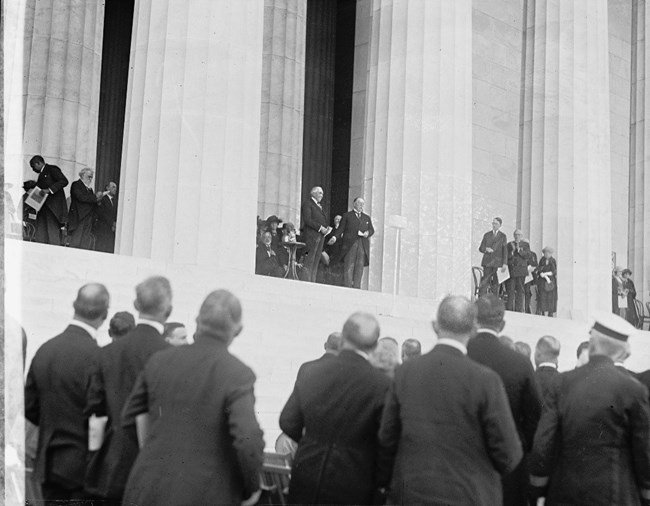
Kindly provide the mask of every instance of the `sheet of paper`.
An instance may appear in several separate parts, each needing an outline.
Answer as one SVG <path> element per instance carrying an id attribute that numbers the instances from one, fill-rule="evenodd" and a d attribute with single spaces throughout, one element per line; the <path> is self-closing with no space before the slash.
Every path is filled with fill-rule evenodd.
<path id="1" fill-rule="evenodd" d="M 498 283 L 500 284 L 506 281 L 510 278 L 508 266 L 504 267 L 502 267 L 497 270 L 497 275 Z"/>
<path id="2" fill-rule="evenodd" d="M 47 193 L 44 195 L 40 196 L 41 189 L 35 186 L 29 193 L 24 203 L 38 212 L 41 208 L 45 202 L 48 195 Z"/>
<path id="3" fill-rule="evenodd" d="M 100 449 L 104 439 L 104 433 L 108 418 L 107 416 L 97 417 L 92 414 L 89 420 L 88 447 L 89 451 L 95 451 Z"/>

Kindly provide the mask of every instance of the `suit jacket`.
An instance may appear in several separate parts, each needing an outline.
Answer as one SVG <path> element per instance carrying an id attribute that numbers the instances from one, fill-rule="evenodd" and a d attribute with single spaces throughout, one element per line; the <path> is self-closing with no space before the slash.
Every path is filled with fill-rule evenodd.
<path id="1" fill-rule="evenodd" d="M 90 217 L 94 220 L 93 216 L 97 206 L 97 199 L 94 190 L 89 188 L 80 180 L 76 180 L 72 184 L 70 189 L 71 201 L 68 217 L 68 229 L 70 232 L 76 229 L 83 220 Z"/>
<path id="2" fill-rule="evenodd" d="M 637 378 L 640 383 L 644 385 L 648 390 L 650 395 L 650 370 L 647 370 L 647 371 L 637 374 Z"/>
<path id="3" fill-rule="evenodd" d="M 500 474 L 513 470 L 522 458 L 522 451 L 502 381 L 496 373 L 472 361 L 455 348 L 439 343 L 427 354 L 409 361 L 397 369 L 395 379 L 387 399 L 380 432 L 380 441 L 395 458 L 391 489 L 392 504 L 466 504 L 491 506 L 501 504 L 502 498 Z"/>
<path id="4" fill-rule="evenodd" d="M 59 335 L 49 340 L 38 349 L 31 363 L 25 385 L 25 417 L 40 429 L 38 441 L 36 463 L 34 474 L 40 483 L 53 482 L 70 489 L 79 488 L 83 485 L 87 454 L 88 434 L 87 418 L 84 414 L 85 396 L 89 381 L 89 365 L 93 362 L 99 349 L 94 339 L 83 329 L 75 325 L 70 325 Z"/>
<path id="5" fill-rule="evenodd" d="M 86 479 L 86 489 L 96 495 L 107 498 L 121 498 L 131 468 L 138 452 L 138 444 L 134 427 L 123 428 L 121 424 L 121 412 L 138 376 L 148 360 L 153 354 L 170 346 L 154 328 L 145 324 L 139 324 L 129 334 L 101 349 L 97 362 L 93 368 L 90 387 L 88 391 L 86 413 L 101 416 L 108 416 L 104 440 L 101 447 L 91 458 Z"/>
<path id="6" fill-rule="evenodd" d="M 508 263 L 509 271 L 511 277 L 524 277 L 528 275 L 528 266 L 531 265 L 532 257 L 532 252 L 531 254 L 529 243 L 522 241 L 519 244 L 519 251 L 515 242 L 516 241 L 512 241 L 507 244 Z"/>
<path id="7" fill-rule="evenodd" d="M 492 230 L 484 234 L 479 250 L 483 255 L 482 261 L 481 265 L 485 267 L 500 267 L 507 263 L 507 240 L 506 235 L 499 230 L 495 236 Z M 486 248 L 491 247 L 494 251 L 491 253 L 486 252 Z"/>
<path id="8" fill-rule="evenodd" d="M 546 503 L 550 506 L 557 504 L 622 505 L 640 505 L 639 491 L 650 494 L 650 409 L 647 389 L 625 372 L 618 370 L 610 359 L 604 356 L 591 356 L 589 362 L 581 367 L 561 374 L 550 396 L 549 406 L 544 412 L 536 435 L 530 461 L 531 474 L 537 477 L 550 477 Z"/>
<path id="9" fill-rule="evenodd" d="M 117 198 L 110 199 L 106 194 L 99 202 L 96 209 L 96 227 L 98 231 L 105 231 L 115 233 L 112 229 L 114 224 L 116 223 L 117 215 Z"/>
<path id="10" fill-rule="evenodd" d="M 210 504 L 238 504 L 259 488 L 259 478 L 262 466 L 264 443 L 261 430 L 255 416 L 255 402 L 253 390 L 255 377 L 251 369 L 229 353 L 226 344 L 215 339 L 197 337 L 196 342 L 190 345 L 164 351 L 153 356 L 144 369 L 124 410 L 123 424 L 131 425 L 136 415 L 149 411 L 151 424 L 149 436 L 134 465 L 125 491 L 124 504 L 163 506 Z"/>
<path id="11" fill-rule="evenodd" d="M 324 210 L 315 203 L 313 199 L 310 197 L 304 201 L 301 207 L 302 234 L 307 245 L 312 245 L 317 242 L 322 235 L 319 231 L 321 226 L 328 228 L 329 220 Z"/>
<path id="12" fill-rule="evenodd" d="M 535 378 L 541 394 L 544 405 L 548 404 L 548 400 L 555 382 L 559 377 L 559 373 L 557 369 L 550 366 L 543 366 L 537 368 L 535 372 Z"/>
<path id="13" fill-rule="evenodd" d="M 284 433 L 299 443 L 292 470 L 288 502 L 294 504 L 371 504 L 375 490 L 382 476 L 386 476 L 386 461 L 379 446 L 378 434 L 385 397 L 390 381 L 384 374 L 374 368 L 367 360 L 351 350 L 342 350 L 337 358 L 317 360 L 307 367 L 303 367 L 297 378 L 294 389 L 280 415 L 280 426 Z"/>
<path id="14" fill-rule="evenodd" d="M 68 185 L 68 181 L 58 166 L 46 164 L 41 171 L 37 179 L 37 186 L 42 189 L 50 189 L 53 193 L 47 197 L 45 204 L 52 212 L 61 224 L 66 223 L 68 211 L 66 197 L 63 188 Z"/>
<path id="15" fill-rule="evenodd" d="M 369 239 L 374 233 L 374 228 L 370 216 L 362 212 L 359 219 L 353 210 L 343 214 L 339 227 L 335 236 L 338 241 L 342 241 L 340 256 L 344 259 L 350 249 L 357 239 L 361 239 L 362 244 L 365 255 L 364 267 L 369 265 Z M 368 238 L 359 236 L 358 233 L 368 231 Z"/>
<path id="16" fill-rule="evenodd" d="M 537 386 L 532 365 L 527 358 L 501 344 L 496 336 L 489 333 L 479 333 L 469 341 L 467 348 L 469 357 L 477 362 L 486 366 L 495 371 L 501 378 L 504 384 L 513 416 L 524 452 L 529 452 L 541 413 L 541 398 Z"/>

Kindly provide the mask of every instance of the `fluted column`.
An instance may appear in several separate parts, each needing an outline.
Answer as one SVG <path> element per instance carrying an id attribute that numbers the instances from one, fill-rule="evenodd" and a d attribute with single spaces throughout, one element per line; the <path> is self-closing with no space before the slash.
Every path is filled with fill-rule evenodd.
<path id="1" fill-rule="evenodd" d="M 229 0 L 141 0 L 136 2 L 127 99 L 118 224 L 117 253 L 180 263 L 222 266 L 252 272 L 254 263 L 256 202 L 255 193 L 258 187 L 263 18 L 265 4 L 255 1 Z"/>
<path id="2" fill-rule="evenodd" d="M 353 111 L 353 126 L 358 120 L 354 114 L 364 115 L 364 144 L 353 143 L 353 149 L 363 149 L 362 177 L 353 173 L 353 180 L 362 180 L 363 192 L 377 232 L 371 240 L 369 289 L 387 292 L 393 291 L 396 231 L 388 226 L 390 215 L 400 215 L 407 218 L 408 226 L 402 234 L 399 268 L 399 294 L 421 297 L 439 297 L 450 292 L 469 294 L 470 288 L 472 205 L 472 73 L 472 2 L 468 0 L 447 1 L 443 0 L 375 0 L 372 9 L 369 59 L 367 70 L 355 68 L 355 79 L 367 79 L 365 108 L 359 107 Z M 358 153 L 352 153 L 351 160 L 358 159 Z M 355 91 L 363 88 L 355 81 Z M 359 36 L 368 37 L 362 30 Z"/>
<path id="3" fill-rule="evenodd" d="M 628 266 L 632 270 L 638 298 L 643 301 L 650 301 L 650 139 L 650 37 L 650 8 L 644 0 L 634 0 L 632 15 L 633 28 L 632 33 L 632 75 L 630 149 L 630 204 Z"/>
<path id="4" fill-rule="evenodd" d="M 42 154 L 47 162 L 60 166 L 69 179 L 75 179 L 79 169 L 85 166 L 94 167 L 96 157 L 97 127 L 101 69 L 104 3 L 99 1 L 71 0 L 27 0 L 25 14 L 24 59 L 24 126 L 23 149 L 25 161 L 35 154 Z M 25 174 L 33 174 L 25 162 Z"/>
<path id="5" fill-rule="evenodd" d="M 596 309 L 605 310 L 611 307 L 611 194 L 608 26 L 607 0 L 577 0 L 569 2 L 562 0 L 527 0 L 527 9 L 524 118 L 522 142 L 522 166 L 521 229 L 529 231 L 532 243 L 554 246 L 558 263 L 558 315 L 586 320 Z"/>
<path id="6" fill-rule="evenodd" d="M 288 221 L 297 222 L 301 200 L 303 122 L 305 71 L 305 41 L 307 0 L 265 0 L 262 90 L 261 132 L 258 195 L 258 213 L 263 219 L 274 214 Z"/>
<path id="7" fill-rule="evenodd" d="M 307 198 L 312 187 L 318 185 L 323 187 L 325 195 L 324 205 L 328 210 L 330 205 L 330 185 L 332 166 L 334 97 L 336 24 L 337 1 L 309 0 L 307 7 L 306 51 L 305 74 L 305 89 L 302 184 L 303 189 L 302 198 Z"/>

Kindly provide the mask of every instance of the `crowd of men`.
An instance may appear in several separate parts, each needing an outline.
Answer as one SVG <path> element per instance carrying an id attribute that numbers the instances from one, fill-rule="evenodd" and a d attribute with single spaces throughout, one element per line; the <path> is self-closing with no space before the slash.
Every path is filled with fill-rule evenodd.
<path id="1" fill-rule="evenodd" d="M 24 194 L 21 203 L 22 210 L 15 212 L 13 219 L 21 220 L 24 240 L 113 253 L 114 249 L 117 213 L 117 185 L 113 182 L 109 182 L 102 191 L 95 191 L 92 184 L 95 172 L 90 168 L 83 168 L 79 173 L 79 178 L 70 185 L 69 204 L 63 189 L 70 183 L 59 167 L 51 164 L 46 164 L 42 156 L 36 155 L 30 159 L 30 165 L 33 171 L 39 175 L 36 181 L 32 180 L 25 181 L 23 185 Z M 28 198 L 35 191 L 37 199 L 45 199 L 39 210 L 29 205 Z"/>
<path id="2" fill-rule="evenodd" d="M 360 289 L 364 270 L 369 264 L 370 244 L 369 239 L 375 232 L 370 216 L 363 212 L 365 203 L 364 198 L 356 197 L 353 202 L 353 209 L 343 214 L 334 216 L 331 226 L 327 211 L 323 206 L 323 189 L 317 185 L 311 189 L 309 198 L 304 201 L 301 207 L 301 227 L 299 235 L 292 222 L 283 223 L 277 216 L 273 215 L 264 220 L 258 218 L 256 262 L 256 274 L 278 277 L 287 277 L 290 270 L 290 257 L 287 251 L 289 243 L 299 243 L 300 248 L 297 254 L 298 278 L 305 281 L 317 282 Z"/>
<path id="3" fill-rule="evenodd" d="M 285 447 L 294 453 L 288 495 L 290 504 L 428 504 L 527 505 L 545 496 L 548 504 L 630 505 L 650 503 L 650 370 L 637 376 L 623 368 L 630 351 L 627 339 L 634 329 L 620 317 L 609 313 L 596 319 L 586 343 L 580 344 L 577 369 L 562 373 L 557 370 L 560 342 L 550 335 L 539 339 L 534 353 L 535 371 L 524 347 L 504 344 L 499 338 L 504 327 L 505 305 L 495 294 L 488 294 L 473 302 L 461 296 L 448 296 L 441 302 L 432 325 L 438 340 L 431 351 L 423 355 L 417 339 L 403 342 L 400 359 L 397 340 L 380 336 L 380 324 L 371 313 L 352 313 L 339 332 L 327 337 L 324 356 L 300 366 L 294 388 L 278 418 Z M 243 308 L 235 295 L 223 289 L 210 293 L 199 308 L 192 345 L 170 346 L 182 324 L 165 327 L 172 310 L 172 289 L 166 277 L 151 277 L 137 285 L 134 305 L 138 319 L 126 312 L 116 313 L 110 324 L 112 343 L 99 349 L 94 336 L 109 314 L 110 296 L 105 286 L 93 282 L 79 289 L 70 326 L 39 348 L 30 364 L 25 387 L 25 416 L 39 431 L 34 473 L 46 504 L 65 504 L 75 500 L 103 501 L 99 504 L 175 505 L 182 504 L 255 504 L 262 499 L 260 476 L 264 447 L 263 435 L 255 415 L 254 372 L 227 350 L 243 328 Z"/>
<path id="4" fill-rule="evenodd" d="M 507 302 L 507 310 L 550 316 L 554 316 L 557 311 L 557 262 L 553 256 L 554 250 L 547 246 L 542 249 L 543 256 L 538 260 L 537 254 L 531 250 L 529 242 L 519 228 L 513 232 L 513 241 L 508 242 L 506 235 L 500 230 L 503 223 L 501 217 L 495 217 L 492 222 L 492 230 L 484 234 L 478 250 L 483 254 L 481 265 L 482 273 L 478 288 L 478 295 L 483 295 L 489 292 L 502 296 Z"/>

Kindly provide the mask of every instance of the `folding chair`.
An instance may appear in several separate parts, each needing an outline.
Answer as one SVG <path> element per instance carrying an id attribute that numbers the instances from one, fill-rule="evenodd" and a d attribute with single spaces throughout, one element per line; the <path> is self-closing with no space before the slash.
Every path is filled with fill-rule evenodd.
<path id="1" fill-rule="evenodd" d="M 290 459 L 290 455 L 270 452 L 265 452 L 263 467 L 261 478 L 263 494 L 263 497 L 258 504 L 277 505 L 287 505 L 287 497 L 291 471 Z"/>

